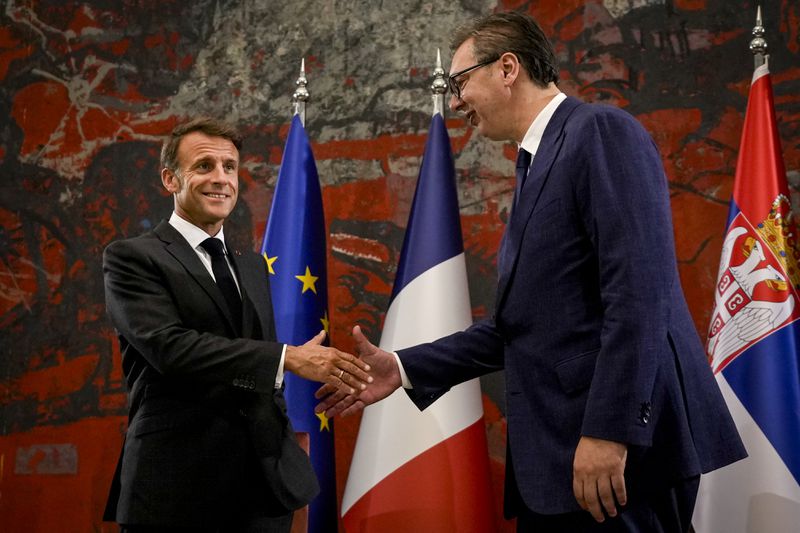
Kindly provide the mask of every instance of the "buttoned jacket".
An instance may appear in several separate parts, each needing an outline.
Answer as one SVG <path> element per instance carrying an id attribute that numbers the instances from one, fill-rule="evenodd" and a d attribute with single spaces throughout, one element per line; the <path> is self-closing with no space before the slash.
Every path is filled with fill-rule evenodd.
<path id="1" fill-rule="evenodd" d="M 238 331 L 221 291 L 186 240 L 166 221 L 153 230 L 141 236 L 112 243 L 105 249 L 103 263 L 107 311 L 119 337 L 122 365 L 129 391 L 130 407 L 129 426 L 104 518 L 128 524 L 197 526 L 208 527 L 233 521 L 256 471 L 262 475 L 268 491 L 287 511 L 307 505 L 319 489 L 307 455 L 298 445 L 287 417 L 282 391 L 274 387 L 283 345 L 276 342 L 266 264 L 258 255 L 229 248 L 229 258 L 236 273 L 243 301 L 242 331 Z"/>

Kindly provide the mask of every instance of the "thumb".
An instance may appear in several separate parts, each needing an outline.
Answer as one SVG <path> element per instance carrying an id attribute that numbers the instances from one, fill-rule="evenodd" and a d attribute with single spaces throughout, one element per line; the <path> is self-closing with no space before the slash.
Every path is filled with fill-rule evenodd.
<path id="1" fill-rule="evenodd" d="M 321 345 L 324 341 L 326 337 L 326 330 L 322 330 L 305 344 L 307 345 Z"/>
<path id="2" fill-rule="evenodd" d="M 374 351 L 374 347 L 362 332 L 361 328 L 358 325 L 353 328 L 353 337 L 355 341 L 356 345 L 356 350 L 360 356 L 368 355 L 370 352 Z"/>

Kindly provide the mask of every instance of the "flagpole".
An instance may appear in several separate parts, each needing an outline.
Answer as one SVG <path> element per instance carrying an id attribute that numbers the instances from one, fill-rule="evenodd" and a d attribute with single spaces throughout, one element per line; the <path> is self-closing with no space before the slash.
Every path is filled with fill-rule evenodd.
<path id="1" fill-rule="evenodd" d="M 761 7 L 759 4 L 757 12 L 756 24 L 752 30 L 752 34 L 754 37 L 749 44 L 749 48 L 754 57 L 754 68 L 757 68 L 761 66 L 767 61 L 768 57 L 766 53 L 768 48 L 767 43 L 763 36 L 765 32 L 762 22 Z"/>
<path id="2" fill-rule="evenodd" d="M 296 81 L 297 88 L 292 96 L 293 116 L 298 114 L 302 123 L 305 126 L 306 110 L 306 103 L 309 98 L 309 92 L 307 89 L 307 84 L 308 82 L 305 74 L 304 59 L 303 57 L 301 60 L 300 74 Z"/>
<path id="3" fill-rule="evenodd" d="M 432 115 L 441 114 L 444 119 L 445 112 L 445 108 L 444 104 L 445 100 L 445 94 L 447 90 L 447 84 L 444 77 L 445 73 L 442 64 L 440 51 L 437 47 L 437 54 L 436 65 L 433 72 L 434 78 L 430 87 L 432 95 L 433 105 L 433 111 Z"/>

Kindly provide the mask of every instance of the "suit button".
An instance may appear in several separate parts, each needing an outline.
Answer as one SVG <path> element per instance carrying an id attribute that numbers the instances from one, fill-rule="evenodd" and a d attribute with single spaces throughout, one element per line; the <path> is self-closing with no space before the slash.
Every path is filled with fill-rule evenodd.
<path id="1" fill-rule="evenodd" d="M 643 402 L 640 406 L 640 412 L 638 417 L 641 423 L 645 425 L 648 424 L 651 414 L 651 402 Z"/>
<path id="2" fill-rule="evenodd" d="M 238 414 L 242 417 L 246 418 L 247 416 L 247 414 L 245 410 L 241 408 L 238 410 Z"/>
<path id="3" fill-rule="evenodd" d="M 233 381 L 233 385 L 237 387 L 241 386 L 240 385 L 240 380 L 237 378 L 236 377 Z"/>

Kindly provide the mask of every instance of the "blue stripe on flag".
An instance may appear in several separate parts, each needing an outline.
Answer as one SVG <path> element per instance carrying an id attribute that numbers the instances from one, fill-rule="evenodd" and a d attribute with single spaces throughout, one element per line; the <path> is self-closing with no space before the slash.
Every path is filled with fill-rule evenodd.
<path id="1" fill-rule="evenodd" d="M 391 300 L 411 281 L 434 266 L 463 252 L 463 241 L 461 232 L 457 194 L 455 186 L 455 173 L 449 138 L 442 116 L 438 113 L 433 116 L 406 232 L 392 294 Z"/>
<path id="2" fill-rule="evenodd" d="M 754 344 L 725 367 L 721 373 L 782 459 L 795 479 L 800 483 L 800 455 L 796 438 L 800 433 L 800 370 L 796 354 L 800 352 L 800 323 L 794 322 Z"/>
<path id="3" fill-rule="evenodd" d="M 728 229 L 729 229 L 731 224 L 736 217 L 740 213 L 740 209 L 733 199 L 729 203 L 729 212 L 727 221 L 726 225 L 726 229 L 725 233 L 727 234 Z"/>

